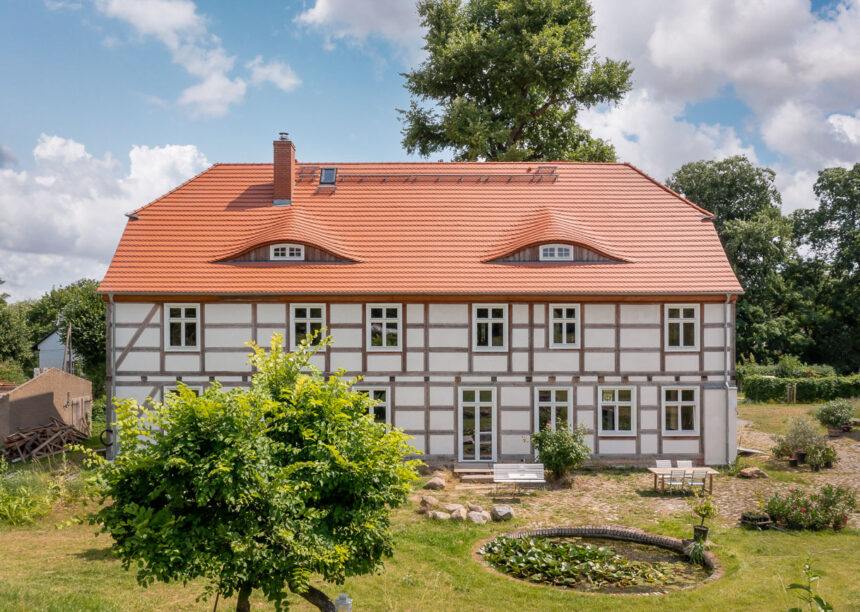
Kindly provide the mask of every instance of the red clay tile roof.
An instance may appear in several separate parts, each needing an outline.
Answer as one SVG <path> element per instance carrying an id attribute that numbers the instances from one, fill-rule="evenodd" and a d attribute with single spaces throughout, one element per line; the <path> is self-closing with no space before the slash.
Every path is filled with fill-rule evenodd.
<path id="1" fill-rule="evenodd" d="M 628 164 L 555 163 L 557 177 L 539 175 L 536 163 L 331 163 L 339 169 L 336 191 L 319 192 L 317 180 L 298 180 L 290 206 L 273 207 L 272 164 L 218 164 L 143 208 L 128 223 L 100 290 L 105 293 L 206 294 L 663 294 L 737 293 L 741 291 L 707 213 Z M 618 263 L 488 263 L 489 259 L 543 241 L 575 243 L 622 261 Z M 301 242 L 323 248 L 354 263 L 222 262 L 256 246 L 280 241 Z"/>

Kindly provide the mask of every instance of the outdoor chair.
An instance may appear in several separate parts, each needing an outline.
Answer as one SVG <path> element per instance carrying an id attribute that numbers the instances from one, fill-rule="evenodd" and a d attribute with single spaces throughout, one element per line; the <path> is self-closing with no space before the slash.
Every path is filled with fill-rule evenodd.
<path id="1" fill-rule="evenodd" d="M 689 484 L 692 490 L 698 489 L 704 493 L 706 486 L 706 481 L 708 474 L 708 470 L 693 470 L 692 474 L 689 480 Z"/>
<path id="2" fill-rule="evenodd" d="M 679 488 L 683 491 L 686 486 L 687 482 L 685 474 L 685 470 L 681 469 L 681 470 L 672 469 L 666 484 L 670 488 L 670 492 L 673 487 Z"/>
<path id="3" fill-rule="evenodd" d="M 690 469 L 693 467 L 692 462 L 691 460 L 677 460 L 676 463 L 677 468 Z"/>
<path id="4" fill-rule="evenodd" d="M 671 460 L 658 460 L 660 459 L 656 460 L 656 467 L 659 468 L 672 468 Z"/>

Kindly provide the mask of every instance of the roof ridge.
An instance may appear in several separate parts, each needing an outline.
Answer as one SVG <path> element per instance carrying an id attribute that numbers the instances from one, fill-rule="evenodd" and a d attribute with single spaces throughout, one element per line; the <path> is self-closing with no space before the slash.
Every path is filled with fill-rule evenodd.
<path id="1" fill-rule="evenodd" d="M 673 195 L 708 217 L 713 218 L 715 214 L 699 206 L 655 179 L 640 169 L 629 162 L 624 162 L 624 165 L 628 166 L 635 171 L 650 181 L 669 193 Z"/>

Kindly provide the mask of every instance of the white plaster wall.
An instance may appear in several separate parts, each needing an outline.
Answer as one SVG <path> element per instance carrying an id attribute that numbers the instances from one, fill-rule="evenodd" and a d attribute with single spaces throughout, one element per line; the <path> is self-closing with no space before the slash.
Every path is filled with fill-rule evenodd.
<path id="1" fill-rule="evenodd" d="M 454 391 L 453 387 L 436 386 L 430 386 L 430 405 L 435 406 L 455 406 Z"/>
<path id="2" fill-rule="evenodd" d="M 152 388 L 151 386 L 118 386 L 116 388 L 116 396 L 120 399 L 135 399 L 139 404 L 143 404 L 146 400 Z"/>
<path id="3" fill-rule="evenodd" d="M 726 410 L 725 391 L 721 389 L 702 389 L 701 393 L 702 409 L 702 430 L 704 434 L 704 451 L 705 463 L 709 465 L 726 464 Z"/>
<path id="4" fill-rule="evenodd" d="M 529 343 L 529 328 L 514 328 L 511 332 L 511 346 L 515 348 L 527 348 Z"/>
<path id="5" fill-rule="evenodd" d="M 508 358 L 507 354 L 497 354 L 493 355 L 481 354 L 475 354 L 473 357 L 473 370 L 477 372 L 492 372 L 505 371 L 507 370 Z"/>
<path id="6" fill-rule="evenodd" d="M 654 329 L 626 328 L 622 326 L 620 332 L 620 348 L 649 348 L 660 349 L 660 329 Z"/>
<path id="7" fill-rule="evenodd" d="M 585 324 L 615 324 L 615 306 L 612 304 L 583 304 L 584 313 L 583 320 Z"/>
<path id="8" fill-rule="evenodd" d="M 518 435 L 501 435 L 501 454 L 506 455 L 513 455 L 528 454 L 531 450 L 530 443 L 528 440 L 528 436 Z"/>
<path id="9" fill-rule="evenodd" d="M 707 371 L 715 371 L 719 370 L 721 371 L 725 369 L 725 355 L 723 351 L 716 352 L 708 351 L 704 353 L 704 369 Z"/>
<path id="10" fill-rule="evenodd" d="M 323 351 L 312 356 L 309 361 L 310 364 L 313 365 L 322 370 L 325 369 L 325 356 Z"/>
<path id="11" fill-rule="evenodd" d="M 429 412 L 429 422 L 430 430 L 449 430 L 453 431 L 454 427 L 454 410 L 449 410 L 443 411 L 435 410 Z"/>
<path id="12" fill-rule="evenodd" d="M 406 340 L 408 348 L 424 348 L 424 329 L 414 329 L 410 328 L 406 330 Z"/>
<path id="13" fill-rule="evenodd" d="M 635 439 L 611 439 L 601 438 L 599 451 L 600 455 L 625 454 L 635 454 L 636 450 L 636 443 Z"/>
<path id="14" fill-rule="evenodd" d="M 536 327 L 532 329 L 533 345 L 534 349 L 540 349 L 547 348 L 546 335 L 545 327 L 541 326 L 542 327 Z"/>
<path id="15" fill-rule="evenodd" d="M 584 348 L 615 348 L 615 330 L 603 328 L 586 328 L 584 331 Z"/>
<path id="16" fill-rule="evenodd" d="M 282 337 L 281 346 L 284 346 L 288 339 L 285 327 L 257 327 L 257 341 L 260 346 L 265 347 L 270 347 L 272 338 L 274 334 L 278 334 Z"/>
<path id="17" fill-rule="evenodd" d="M 203 304 L 205 316 L 205 322 L 208 324 L 242 323 L 250 325 L 251 319 L 251 304 Z"/>
<path id="18" fill-rule="evenodd" d="M 714 328 L 710 327 L 704 329 L 703 340 L 703 345 L 706 347 L 718 347 L 722 348 L 724 344 L 725 331 L 723 327 Z M 730 334 L 733 332 L 730 328 Z"/>
<path id="19" fill-rule="evenodd" d="M 409 431 L 424 431 L 424 410 L 402 410 L 398 409 L 394 411 L 394 426 Z"/>
<path id="20" fill-rule="evenodd" d="M 584 370 L 589 371 L 610 371 L 615 369 L 615 353 L 591 353 L 586 351 L 584 358 Z"/>
<path id="21" fill-rule="evenodd" d="M 431 326 L 429 333 L 429 347 L 434 348 L 467 348 L 469 345 L 469 338 L 468 329 L 436 328 Z"/>
<path id="22" fill-rule="evenodd" d="M 395 395 L 395 400 L 398 407 L 412 406 L 423 407 L 424 405 L 424 386 L 398 386 Z"/>
<path id="23" fill-rule="evenodd" d="M 415 448 L 416 451 L 420 453 L 425 453 L 426 451 L 424 443 L 424 436 L 417 436 L 407 441 L 407 444 Z"/>
<path id="24" fill-rule="evenodd" d="M 724 315 L 723 313 L 724 309 L 724 304 L 715 304 L 709 303 L 703 305 L 703 315 L 705 323 L 718 323 L 722 324 Z M 731 312 L 729 315 L 729 319 L 731 322 Z"/>
<path id="25" fill-rule="evenodd" d="M 468 324 L 469 320 L 469 309 L 467 304 L 429 304 L 429 318 L 430 324 Z"/>
<path id="26" fill-rule="evenodd" d="M 154 305 L 153 303 L 129 303 L 119 302 L 115 303 L 116 323 L 142 323 Z M 161 314 L 164 309 L 160 307 L 150 322 L 151 323 L 159 323 L 161 320 Z"/>
<path id="27" fill-rule="evenodd" d="M 278 303 L 261 303 L 257 305 L 257 325 L 264 324 L 284 328 L 286 324 L 286 314 L 287 308 L 286 304 Z"/>
<path id="28" fill-rule="evenodd" d="M 528 314 L 529 306 L 526 304 L 513 304 L 511 310 L 512 322 L 515 324 L 528 324 Z"/>
<path id="29" fill-rule="evenodd" d="M 154 352 L 135 352 L 133 351 L 128 353 L 125 359 L 118 367 L 118 372 L 129 371 L 142 371 L 147 372 L 160 370 L 160 363 L 159 354 Z M 119 356 L 120 352 L 118 350 L 115 355 Z M 198 365 L 196 369 L 199 369 L 199 358 Z"/>
<path id="30" fill-rule="evenodd" d="M 445 372 L 451 372 L 466 371 L 468 367 L 468 357 L 467 353 L 446 353 L 448 352 L 429 353 L 429 367 L 430 371 Z"/>
<path id="31" fill-rule="evenodd" d="M 206 352 L 206 369 L 209 371 L 226 371 L 251 372 L 251 367 L 248 362 L 248 356 L 247 352 L 218 353 Z M 171 369 L 168 365 L 167 370 Z"/>
<path id="32" fill-rule="evenodd" d="M 579 351 L 563 350 L 549 350 L 549 351 L 534 352 L 534 370 L 537 372 L 575 372 L 579 370 Z"/>
<path id="33" fill-rule="evenodd" d="M 651 372 L 660 370 L 660 352 L 648 353 L 642 353 L 624 352 L 622 351 L 620 355 L 620 370 L 623 372 Z"/>
<path id="34" fill-rule="evenodd" d="M 578 385 L 574 388 L 576 389 L 576 406 L 594 406 L 594 387 L 589 385 Z"/>
<path id="35" fill-rule="evenodd" d="M 405 304 L 405 310 L 408 324 L 424 324 L 424 304 Z"/>
<path id="36" fill-rule="evenodd" d="M 368 371 L 396 372 L 401 370 L 402 364 L 402 359 L 400 354 L 377 354 L 369 353 L 367 359 L 367 367 Z"/>
<path id="37" fill-rule="evenodd" d="M 699 371 L 699 357 L 698 353 L 686 354 L 678 354 L 666 353 L 665 360 L 666 372 L 685 371 Z"/>
<path id="38" fill-rule="evenodd" d="M 639 417 L 639 428 L 646 430 L 655 430 L 659 428 L 659 410 L 641 410 Z"/>
<path id="39" fill-rule="evenodd" d="M 509 407 L 531 407 L 532 391 L 530 387 L 502 387 L 500 398 L 502 406 Z"/>
<path id="40" fill-rule="evenodd" d="M 249 352 L 243 344 L 252 339 L 252 331 L 250 327 L 238 329 L 226 328 L 212 328 L 208 327 L 204 330 L 205 336 L 206 348 L 240 348 Z"/>
<path id="41" fill-rule="evenodd" d="M 333 371 L 343 368 L 349 372 L 361 372 L 362 368 L 362 359 L 360 353 L 344 352 L 340 352 L 336 350 L 332 350 L 331 359 L 331 367 Z"/>
<path id="42" fill-rule="evenodd" d="M 586 410 L 577 410 L 577 425 L 583 425 L 590 430 L 593 430 L 595 427 L 595 412 L 592 410 L 584 411 Z"/>
<path id="43" fill-rule="evenodd" d="M 413 352 L 409 351 L 411 352 L 407 352 L 407 370 L 415 372 L 416 371 L 424 371 L 424 354 L 421 352 Z"/>
<path id="44" fill-rule="evenodd" d="M 544 325 L 546 321 L 547 308 L 547 304 L 535 304 L 533 309 L 534 313 L 534 325 Z"/>
<path id="45" fill-rule="evenodd" d="M 663 450 L 665 454 L 697 454 L 699 446 L 698 437 L 693 437 L 689 439 L 663 439 Z"/>
<path id="46" fill-rule="evenodd" d="M 595 445 L 594 442 L 594 434 L 590 434 L 583 437 L 584 444 L 589 448 L 589 452 L 593 454 L 593 450 Z"/>
<path id="47" fill-rule="evenodd" d="M 513 353 L 512 356 L 511 366 L 511 370 L 515 372 L 524 372 L 528 370 L 528 355 L 525 353 Z"/>
<path id="48" fill-rule="evenodd" d="M 641 386 L 638 390 L 637 395 L 640 406 L 659 407 L 660 405 L 658 389 L 656 386 Z"/>
<path id="49" fill-rule="evenodd" d="M 431 434 L 429 437 L 429 454 L 437 456 L 452 456 L 455 452 L 455 436 L 451 435 L 435 434 Z"/>
<path id="50" fill-rule="evenodd" d="M 351 348 L 362 348 L 363 342 L 364 330 L 356 328 L 349 328 L 345 329 L 334 329 L 330 332 L 333 338 L 334 347 Z"/>
<path id="51" fill-rule="evenodd" d="M 159 348 L 161 340 L 161 330 L 157 328 L 145 328 L 133 346 L 143 348 Z M 123 348 L 128 345 L 137 330 L 129 328 L 116 328 L 116 348 Z M 62 360 L 63 346 L 61 343 L 59 350 L 60 356 L 60 361 Z M 40 353 L 46 352 L 43 348 Z"/>
<path id="52" fill-rule="evenodd" d="M 365 304 L 330 304 L 330 321 L 334 324 L 358 324 L 362 323 L 362 312 L 365 307 Z"/>
<path id="53" fill-rule="evenodd" d="M 660 306 L 657 304 L 621 304 L 620 309 L 620 320 L 622 324 L 656 324 L 660 323 Z"/>
<path id="54" fill-rule="evenodd" d="M 657 454 L 658 450 L 658 438 L 657 434 L 640 434 L 640 452 L 643 454 Z"/>
<path id="55" fill-rule="evenodd" d="M 530 411 L 506 411 L 501 411 L 501 430 L 510 430 L 533 431 L 533 425 Z"/>

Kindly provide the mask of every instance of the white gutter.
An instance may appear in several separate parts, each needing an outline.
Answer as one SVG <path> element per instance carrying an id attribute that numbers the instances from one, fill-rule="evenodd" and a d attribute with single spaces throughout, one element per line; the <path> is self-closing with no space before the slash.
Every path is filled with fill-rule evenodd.
<path id="1" fill-rule="evenodd" d="M 730 361 L 730 343 L 729 322 L 730 302 L 731 294 L 727 293 L 723 311 L 724 325 L 724 383 L 726 407 L 726 464 L 729 464 L 731 445 L 731 427 L 730 402 L 731 388 L 729 379 Z"/>

